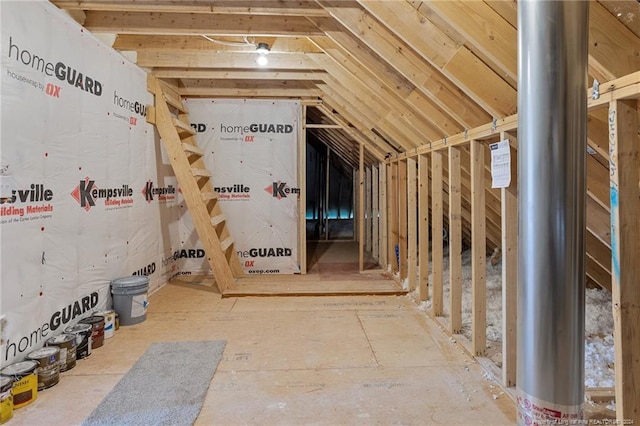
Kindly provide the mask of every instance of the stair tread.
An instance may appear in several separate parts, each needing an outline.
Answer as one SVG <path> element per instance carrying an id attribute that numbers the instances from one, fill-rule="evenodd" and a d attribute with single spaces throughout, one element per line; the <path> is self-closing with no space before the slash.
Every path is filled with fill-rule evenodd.
<path id="1" fill-rule="evenodd" d="M 225 221 L 226 219 L 223 213 L 218 215 L 214 216 L 211 219 L 211 223 L 215 226 Z"/>
<path id="2" fill-rule="evenodd" d="M 190 154 L 194 154 L 196 155 L 203 156 L 204 152 L 197 146 L 187 143 L 182 143 L 182 144 L 184 151 Z"/>
<path id="3" fill-rule="evenodd" d="M 181 99 L 174 98 L 174 97 L 166 93 L 163 93 L 163 97 L 165 101 L 165 102 L 174 107 L 180 111 L 184 113 L 188 113 L 187 109 L 182 102 Z"/>
<path id="4" fill-rule="evenodd" d="M 191 136 L 195 135 L 195 130 L 188 124 L 176 118 L 173 118 L 172 123 L 173 121 L 173 124 L 176 128 L 179 134 L 185 134 L 189 136 Z"/>
<path id="5" fill-rule="evenodd" d="M 201 196 L 202 196 L 203 201 L 207 201 L 214 200 L 218 198 L 218 194 L 215 192 L 203 192 Z"/>
<path id="6" fill-rule="evenodd" d="M 220 243 L 222 251 L 226 251 L 233 243 L 233 238 L 230 236 L 228 237 Z"/>
<path id="7" fill-rule="evenodd" d="M 200 177 L 211 177 L 211 172 L 205 169 L 193 168 L 191 169 L 193 176 Z"/>
<path id="8" fill-rule="evenodd" d="M 170 105 L 182 112 L 186 114 L 188 111 L 186 107 L 183 102 L 182 98 L 175 88 L 165 82 L 159 80 L 158 83 L 160 88 L 162 92 L 163 99 Z"/>

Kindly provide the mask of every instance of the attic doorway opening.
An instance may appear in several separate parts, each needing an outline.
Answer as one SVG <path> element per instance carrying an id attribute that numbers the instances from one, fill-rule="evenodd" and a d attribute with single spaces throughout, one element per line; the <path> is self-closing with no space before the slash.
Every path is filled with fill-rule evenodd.
<path id="1" fill-rule="evenodd" d="M 306 223 L 307 241 L 355 241 L 354 200 L 354 186 L 356 182 L 356 171 L 311 132 L 307 133 L 306 164 Z"/>

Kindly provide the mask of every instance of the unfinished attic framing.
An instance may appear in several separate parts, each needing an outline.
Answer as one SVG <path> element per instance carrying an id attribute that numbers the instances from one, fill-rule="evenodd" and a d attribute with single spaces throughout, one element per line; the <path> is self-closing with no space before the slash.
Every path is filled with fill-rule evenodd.
<path id="1" fill-rule="evenodd" d="M 137 65 L 135 74 L 147 78 L 156 103 L 148 99 L 146 120 L 155 124 L 166 148 L 148 155 L 158 157 L 157 181 L 168 180 L 182 191 L 219 289 L 227 297 L 255 294 L 305 294 L 304 275 L 307 271 L 307 207 L 316 200 L 325 213 L 329 199 L 310 200 L 306 169 L 308 141 L 313 139 L 335 159 L 335 167 L 353 180 L 351 202 L 361 275 L 386 275 L 396 281 L 387 294 L 413 294 L 419 303 L 428 303 L 428 314 L 506 387 L 518 404 L 523 374 L 518 332 L 523 316 L 518 310 L 522 274 L 539 254 L 524 255 L 521 249 L 523 229 L 523 171 L 537 167 L 523 158 L 523 141 L 527 141 L 519 54 L 534 54 L 522 38 L 536 13 L 584 17 L 584 37 L 566 41 L 568 52 L 585 46 L 583 101 L 585 109 L 584 190 L 584 228 L 573 253 L 584 258 L 583 276 L 574 277 L 582 286 L 611 292 L 615 347 L 615 388 L 576 390 L 590 399 L 615 401 L 616 420 L 640 422 L 640 240 L 640 3 L 634 0 L 549 3 L 558 9 L 540 11 L 531 1 L 388 1 L 366 0 L 330 1 L 79 1 L 51 0 L 46 7 L 61 9 L 85 29 Z M 299 102 L 300 110 L 295 173 L 300 190 L 296 222 L 299 273 L 282 279 L 285 286 L 274 288 L 281 276 L 246 277 L 228 222 L 234 220 L 217 205 L 216 181 L 209 181 L 197 130 L 192 128 L 183 103 L 214 100 L 261 100 Z M 502 338 L 499 349 L 487 337 L 487 264 L 491 259 L 502 264 L 501 304 Z M 494 189 L 490 145 L 507 140 L 511 162 L 509 186 Z M 5 58 L 10 66 L 35 69 L 25 52 L 42 55 L 17 35 L 3 33 Z M 91 198 L 85 190 L 95 179 L 78 165 L 72 196 L 65 203 L 87 202 Z M 182 223 L 185 210 L 168 213 L 149 212 L 152 222 Z M 109 269 L 128 273 L 148 261 L 141 255 L 134 268 L 104 255 Z M 256 46 L 265 43 L 270 46 L 265 67 L 256 66 Z M 578 416 L 575 405 L 526 394 L 552 405 L 568 407 L 567 416 Z M 471 253 L 471 287 L 464 287 L 463 261 Z M 527 204 L 530 211 L 551 217 L 560 211 Z M 103 94 L 116 102 L 126 102 L 122 91 Z M 109 170 L 109 146 L 89 155 L 103 156 Z M 45 255 L 31 255 L 39 268 L 46 268 Z M 558 94 L 551 90 L 525 94 L 529 97 Z M 55 99 L 56 87 L 42 87 L 46 95 Z M 332 294 L 351 294 L 353 289 L 331 289 Z M 104 233 L 103 240 L 131 238 Z M 563 38 L 545 26 L 544 36 Z M 152 283 L 155 289 L 167 283 L 166 277 Z M 557 233 L 565 232 L 565 222 L 558 220 Z M 78 230 L 92 225 L 78 218 Z M 17 277 L 6 274 L 3 261 L 3 282 Z M 471 312 L 464 311 L 465 300 L 471 300 Z M 126 173 L 137 175 L 134 163 Z M 163 109 L 178 111 L 171 118 Z M 565 182 L 558 182 L 558 191 L 565 190 Z"/>

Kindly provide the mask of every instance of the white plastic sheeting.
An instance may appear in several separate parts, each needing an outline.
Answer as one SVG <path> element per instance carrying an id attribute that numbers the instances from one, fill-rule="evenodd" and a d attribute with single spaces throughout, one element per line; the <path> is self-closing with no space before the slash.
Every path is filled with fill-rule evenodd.
<path id="1" fill-rule="evenodd" d="M 297 157 L 300 130 L 301 106 L 299 101 L 248 100 L 203 100 L 193 99 L 187 101 L 191 123 L 197 132 L 196 137 L 199 145 L 205 152 L 204 160 L 213 175 L 213 181 L 235 242 L 235 247 L 246 274 L 288 274 L 300 272 L 298 257 L 298 219 L 299 197 Z M 179 268 L 186 272 L 200 273 L 209 270 L 205 260 L 189 258 L 189 253 L 185 252 Z M 200 248 L 190 217 L 182 220 L 185 244 L 194 248 Z"/>
<path id="2" fill-rule="evenodd" d="M 147 91 L 145 72 L 102 43 L 48 2 L 1 2 L 1 51 L 2 59 L 1 114 L 2 120 L 0 157 L 3 191 L 0 207 L 1 259 L 0 310 L 6 317 L 6 328 L 0 354 L 2 366 L 20 359 L 43 344 L 45 340 L 96 309 L 103 309 L 110 303 L 109 282 L 115 278 L 136 274 L 150 275 L 150 290 L 156 289 L 177 272 L 177 259 L 181 246 L 178 220 L 182 213 L 176 181 L 168 161 L 163 159 L 154 128 L 145 122 L 145 108 L 154 101 Z"/>

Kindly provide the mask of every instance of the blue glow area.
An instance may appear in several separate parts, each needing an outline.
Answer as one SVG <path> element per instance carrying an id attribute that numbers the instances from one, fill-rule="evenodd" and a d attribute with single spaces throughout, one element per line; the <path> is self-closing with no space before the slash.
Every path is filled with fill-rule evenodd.
<path id="1" fill-rule="evenodd" d="M 330 210 L 328 214 L 328 219 L 353 219 L 353 215 L 351 213 L 347 212 L 342 212 L 340 213 L 340 217 L 337 216 L 337 210 Z M 307 211 L 306 215 L 306 219 L 309 220 L 314 220 L 318 217 L 314 217 L 314 213 L 312 212 Z"/>
<path id="2" fill-rule="evenodd" d="M 341 211 L 340 213 L 340 217 L 338 217 L 338 213 L 337 209 L 333 209 L 328 211 L 328 218 L 331 219 L 351 219 L 352 215 L 347 211 Z"/>

